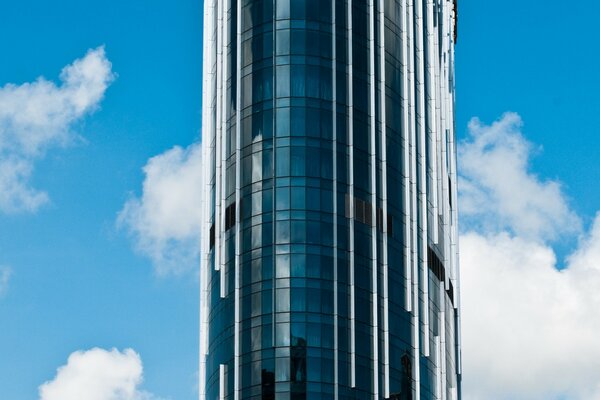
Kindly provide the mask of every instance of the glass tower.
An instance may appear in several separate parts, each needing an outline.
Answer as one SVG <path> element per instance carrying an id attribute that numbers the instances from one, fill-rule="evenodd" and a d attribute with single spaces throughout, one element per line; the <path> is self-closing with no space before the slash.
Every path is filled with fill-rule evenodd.
<path id="1" fill-rule="evenodd" d="M 200 329 L 200 400 L 441 399 L 460 399 L 459 272 L 457 258 L 456 151 L 454 137 L 454 44 L 456 37 L 456 4 L 448 0 L 205 0 L 204 36 L 203 134 L 204 180 Z"/>

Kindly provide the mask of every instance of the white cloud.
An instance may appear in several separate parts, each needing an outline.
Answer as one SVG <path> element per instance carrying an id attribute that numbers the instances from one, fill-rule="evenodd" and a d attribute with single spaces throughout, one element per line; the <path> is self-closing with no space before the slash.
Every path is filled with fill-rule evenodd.
<path id="1" fill-rule="evenodd" d="M 469 138 L 460 144 L 459 150 L 461 205 L 462 223 L 479 225 L 480 229 L 489 230 L 508 229 L 517 235 L 533 239 L 556 239 L 565 234 L 579 233 L 581 226 L 581 222 L 577 215 L 571 210 L 558 182 L 550 180 L 542 180 L 528 171 L 528 164 L 533 146 L 521 134 L 522 120 L 516 113 L 505 113 L 502 118 L 490 125 L 485 125 L 475 118 L 469 124 Z"/>
<path id="2" fill-rule="evenodd" d="M 7 292 L 9 283 L 12 273 L 12 269 L 9 267 L 0 265 L 0 297 L 2 296 Z"/>
<path id="3" fill-rule="evenodd" d="M 142 382 L 142 375 L 143 369 L 141 360 L 139 355 L 131 349 L 127 349 L 121 352 L 115 349 L 109 351 L 97 348 L 86 351 L 76 351 L 69 356 L 67 364 L 58 368 L 57 373 L 54 379 L 43 384 L 39 388 L 39 400 L 158 400 L 158 398 L 149 393 L 140 390 L 139 387 Z"/>
<path id="4" fill-rule="evenodd" d="M 9 83 L 0 88 L 0 211 L 8 213 L 36 211 L 39 207 L 48 201 L 48 194 L 31 187 L 29 182 L 34 170 L 35 162 L 44 156 L 45 152 L 52 147 L 62 147 L 68 145 L 75 136 L 72 131 L 72 126 L 84 116 L 97 108 L 107 88 L 114 78 L 110 62 L 106 57 L 103 46 L 89 51 L 84 57 L 63 68 L 59 78 L 62 84 L 58 85 L 41 77 L 33 82 L 17 85 Z"/>
<path id="5" fill-rule="evenodd" d="M 566 268 L 559 271 L 555 253 L 548 240 L 578 233 L 580 220 L 569 208 L 558 183 L 544 181 L 527 171 L 527 161 L 533 148 L 519 133 L 521 121 L 517 114 L 506 114 L 501 120 L 487 127 L 477 122 L 471 122 L 471 140 L 461 144 L 462 169 L 461 206 L 469 217 L 461 220 L 469 231 L 461 235 L 461 299 L 462 307 L 463 379 L 465 399 L 503 399 L 540 400 L 565 398 L 582 400 L 600 399 L 600 347 L 597 340 L 600 329 L 600 212 L 588 234 L 581 237 L 578 246 L 566 262 Z"/>
<path id="6" fill-rule="evenodd" d="M 600 399 L 600 346 L 597 339 L 600 328 L 600 266 L 597 258 L 590 257 L 588 253 L 575 263 L 571 260 L 566 269 L 559 271 L 556 267 L 556 258 L 552 248 L 503 233 L 487 236 L 472 233 L 461 236 L 461 259 L 464 377 L 465 393 L 476 399 L 552 399 L 566 394 L 572 399 Z M 596 219 L 595 232 L 587 240 L 594 241 L 594 251 L 600 251 L 600 217 Z"/>
<path id="7" fill-rule="evenodd" d="M 126 202 L 118 217 L 118 226 L 125 226 L 134 237 L 138 251 L 150 257 L 159 275 L 184 273 L 197 267 L 199 262 L 200 228 L 201 220 L 200 209 L 202 190 L 201 179 L 202 171 L 201 144 L 193 144 L 184 149 L 177 146 L 157 156 L 150 158 L 143 168 L 145 175 L 141 198 L 133 198 Z"/>

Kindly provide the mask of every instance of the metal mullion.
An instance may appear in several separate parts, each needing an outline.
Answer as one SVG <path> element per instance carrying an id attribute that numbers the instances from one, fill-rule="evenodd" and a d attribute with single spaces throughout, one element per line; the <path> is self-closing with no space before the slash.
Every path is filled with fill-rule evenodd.
<path id="1" fill-rule="evenodd" d="M 439 316 L 440 333 L 441 341 L 440 345 L 441 347 L 440 363 L 441 373 L 441 382 L 443 387 L 446 388 L 446 345 L 447 347 L 446 338 L 446 331 L 445 327 L 446 313 L 446 298 L 445 291 L 443 285 L 440 285 L 439 294 L 441 301 Z M 441 400 L 446 400 L 446 390 L 442 390 L 441 396 Z"/>
<path id="2" fill-rule="evenodd" d="M 458 263 L 458 256 L 459 252 L 458 243 L 458 204 L 455 204 L 452 211 L 452 222 L 453 248 L 451 254 L 453 258 L 452 267 L 454 278 L 452 282 L 454 286 L 454 307 L 456 315 L 456 325 L 455 329 L 456 345 L 456 354 L 457 374 L 462 374 L 462 359 L 461 355 L 462 341 L 461 337 L 460 286 L 460 269 Z M 454 47 L 450 45 L 449 52 L 449 71 L 451 79 L 449 83 L 451 94 L 451 100 L 449 103 L 452 120 L 450 137 L 451 139 L 451 177 L 451 189 L 454 199 L 457 199 L 456 153 L 455 143 L 454 110 L 455 91 L 454 72 Z M 450 34 L 453 41 L 455 25 L 454 22 L 457 17 L 453 11 L 452 23 L 450 25 Z"/>
<path id="3" fill-rule="evenodd" d="M 352 42 L 352 8 L 353 0 L 348 0 L 347 30 L 348 44 L 348 132 L 349 182 L 348 196 L 350 212 L 349 225 L 349 268 L 350 304 L 350 380 L 352 389 L 356 386 L 356 358 L 355 305 L 355 287 L 354 230 L 354 219 L 355 215 L 354 204 L 354 162 L 353 139 L 353 67 L 352 63 L 353 59 Z"/>
<path id="4" fill-rule="evenodd" d="M 434 340 L 435 374 L 435 382 L 436 380 L 435 390 L 434 394 L 435 400 L 441 400 L 443 389 L 441 369 L 441 354 L 444 350 L 442 349 L 440 336 L 434 336 Z"/>

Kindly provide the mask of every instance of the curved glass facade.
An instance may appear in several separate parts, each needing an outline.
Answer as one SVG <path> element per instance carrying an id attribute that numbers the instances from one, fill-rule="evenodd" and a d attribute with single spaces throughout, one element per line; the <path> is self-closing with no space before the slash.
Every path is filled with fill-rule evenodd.
<path id="1" fill-rule="evenodd" d="M 453 56 L 455 17 L 452 3 L 446 0 L 205 0 L 203 154 L 205 165 L 201 278 L 200 399 L 459 399 L 460 393 L 459 294 L 457 252 L 456 170 L 454 136 Z"/>

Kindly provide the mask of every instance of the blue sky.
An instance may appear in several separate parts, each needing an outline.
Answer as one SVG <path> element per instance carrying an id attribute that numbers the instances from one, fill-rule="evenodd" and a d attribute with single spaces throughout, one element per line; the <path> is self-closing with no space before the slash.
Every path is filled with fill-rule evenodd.
<path id="1" fill-rule="evenodd" d="M 597 182 L 600 175 L 600 165 L 597 161 L 598 152 L 593 151 L 593 144 L 598 142 L 600 101 L 597 96 L 600 80 L 597 71 L 598 60 L 597 21 L 600 5 L 590 0 L 566 4 L 557 0 L 546 1 L 542 3 L 513 0 L 498 2 L 463 0 L 459 3 L 459 36 L 456 49 L 457 99 L 457 124 L 459 136 L 464 136 L 467 123 L 474 115 L 487 122 L 491 122 L 507 111 L 518 112 L 525 122 L 524 131 L 527 138 L 543 148 L 532 160 L 533 169 L 541 176 L 560 179 L 564 183 L 577 211 L 591 218 L 598 208 L 598 193 Z"/>
<path id="2" fill-rule="evenodd" d="M 11 379 L 0 379 L 0 399 L 36 399 L 39 384 L 52 379 L 72 351 L 96 347 L 125 349 L 131 347 L 143 357 L 145 390 L 176 399 L 195 399 L 195 377 L 197 366 L 198 285 L 194 274 L 157 278 L 149 259 L 135 252 L 126 229 L 117 229 L 117 214 L 134 193 L 140 193 L 144 166 L 149 158 L 178 144 L 187 145 L 199 139 L 201 108 L 202 3 L 197 1 L 61 1 L 27 1 L 3 2 L 0 8 L 0 36 L 13 39 L 1 41 L 0 85 L 33 82 L 40 76 L 56 82 L 63 67 L 84 56 L 89 49 L 104 45 L 116 77 L 93 114 L 77 119 L 71 128 L 80 136 L 66 147 L 52 146 L 35 164 L 31 185 L 48 193 L 50 201 L 36 211 L 12 214 L 0 213 L 0 265 L 10 266 L 12 272 L 7 290 L 0 302 L 0 375 Z"/>
<path id="3" fill-rule="evenodd" d="M 198 289 L 194 245 L 197 229 L 190 220 L 198 194 L 192 184 L 201 165 L 197 152 L 201 126 L 202 6 L 201 1 L 56 1 L 24 0 L 0 5 L 0 49 L 0 186 L 15 163 L 32 169 L 17 180 L 23 189 L 48 199 L 17 210 L 0 202 L 0 377 L 0 399 L 55 399 L 51 392 L 67 381 L 56 369 L 89 371 L 89 365 L 120 366 L 135 380 L 131 400 L 154 394 L 158 398 L 181 400 L 196 399 Z M 557 0 L 542 3 L 518 1 L 493 2 L 461 0 L 457 54 L 457 135 L 461 141 L 464 218 L 462 243 L 463 267 L 465 390 L 473 399 L 490 398 L 490 393 L 508 398 L 592 398 L 600 369 L 600 346 L 587 334 L 600 329 L 599 298 L 584 282 L 600 282 L 599 250 L 600 230 L 594 224 L 600 190 L 599 141 L 600 83 L 595 25 L 600 6 L 590 0 L 567 5 Z M 34 116 L 17 106 L 38 96 L 65 104 L 52 129 L 15 125 L 15 115 Z M 88 103 L 80 110 L 72 86 L 59 80 L 60 71 L 77 60 L 101 81 L 83 74 Z M 518 367 L 511 369 L 510 349 L 526 353 L 527 383 Z M 511 277 L 530 286 L 487 287 L 489 277 Z M 38 148 L 19 139 L 34 132 L 52 133 Z M 98 385 L 121 388 L 121 377 L 99 377 Z M 483 357 L 499 357 L 496 371 L 482 371 Z M 519 392 L 500 391 L 500 379 Z M 566 349 L 565 353 L 547 351 L 552 346 Z M 571 298 L 566 310 L 563 314 L 562 299 Z M 492 254 L 497 262 L 481 265 Z M 48 81 L 44 87 L 36 80 L 42 75 Z M 474 116 L 482 122 L 467 127 Z M 517 303 L 497 301 L 508 296 Z M 560 371 L 573 370 L 562 380 Z M 511 330 L 492 329 L 499 324 Z M 37 389 L 47 381 L 46 392 Z"/>

